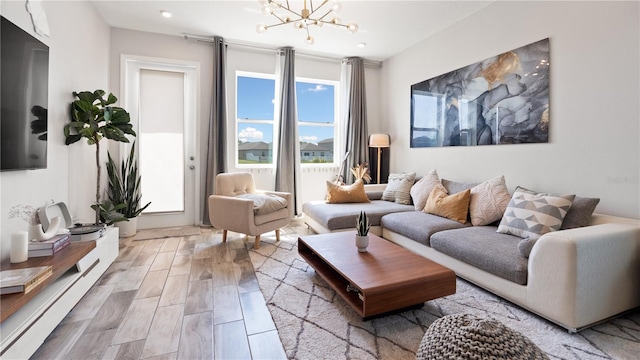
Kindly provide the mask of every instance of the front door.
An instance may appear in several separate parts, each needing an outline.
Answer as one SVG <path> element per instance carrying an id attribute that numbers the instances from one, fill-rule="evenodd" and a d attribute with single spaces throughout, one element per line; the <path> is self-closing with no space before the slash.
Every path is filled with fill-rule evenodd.
<path id="1" fill-rule="evenodd" d="M 152 203 L 138 219 L 138 229 L 182 226 L 200 224 L 197 199 L 198 193 L 196 180 L 198 177 L 196 139 L 195 135 L 197 100 L 197 78 L 199 67 L 197 63 L 171 60 L 146 58 L 123 55 L 122 67 L 124 71 L 122 91 L 123 107 L 129 111 L 137 136 L 135 140 L 137 145 L 139 166 L 141 177 L 141 205 Z M 121 147 L 121 154 L 128 154 L 130 144 L 126 144 Z"/>

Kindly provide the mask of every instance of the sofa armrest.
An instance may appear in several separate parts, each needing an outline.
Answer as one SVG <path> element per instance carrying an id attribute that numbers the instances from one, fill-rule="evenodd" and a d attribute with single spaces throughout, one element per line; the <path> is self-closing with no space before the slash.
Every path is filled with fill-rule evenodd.
<path id="1" fill-rule="evenodd" d="M 607 318 L 640 305 L 640 226 L 625 224 L 604 224 L 554 232 L 543 235 L 536 243 L 529 258 L 527 300 L 533 310 L 537 310 L 542 313 L 553 313 L 552 318 L 561 320 L 566 326 L 577 329 Z"/>
<path id="2" fill-rule="evenodd" d="M 365 192 L 383 192 L 386 188 L 387 184 L 364 184 Z"/>

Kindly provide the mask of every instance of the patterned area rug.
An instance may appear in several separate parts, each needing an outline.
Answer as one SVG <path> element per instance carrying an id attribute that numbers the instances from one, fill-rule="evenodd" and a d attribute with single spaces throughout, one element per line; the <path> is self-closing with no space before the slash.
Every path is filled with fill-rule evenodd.
<path id="1" fill-rule="evenodd" d="M 139 240 L 144 240 L 161 238 L 176 237 L 197 235 L 201 234 L 200 227 L 196 226 L 187 226 L 183 227 L 163 228 L 153 229 L 139 230 L 133 238 L 134 241 Z"/>
<path id="2" fill-rule="evenodd" d="M 415 359 L 415 353 L 426 330 L 434 320 L 447 314 L 466 313 L 493 318 L 528 337 L 552 359 L 638 359 L 640 355 L 640 310 L 572 335 L 563 329 L 463 280 L 458 279 L 456 294 L 428 302 L 421 308 L 367 321 L 363 321 L 314 271 L 297 253 L 297 235 L 290 231 L 282 236 L 277 244 L 274 237 L 264 237 L 260 249 L 249 251 L 260 287 L 277 328 L 288 358 L 297 359 Z"/>

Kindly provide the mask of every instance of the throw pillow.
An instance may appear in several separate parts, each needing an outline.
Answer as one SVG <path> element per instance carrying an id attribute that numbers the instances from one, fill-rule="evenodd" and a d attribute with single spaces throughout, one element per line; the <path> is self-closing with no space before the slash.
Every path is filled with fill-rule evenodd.
<path id="1" fill-rule="evenodd" d="M 416 173 L 402 174 L 397 174 L 393 173 L 389 175 L 388 179 L 388 183 L 383 193 L 382 200 L 389 201 L 394 201 L 400 204 L 410 204 L 411 199 L 410 194 L 410 190 L 415 181 L 415 177 Z"/>
<path id="2" fill-rule="evenodd" d="M 593 213 L 600 200 L 599 198 L 585 198 L 576 196 L 573 201 L 572 205 L 567 214 L 561 226 L 560 230 L 582 227 L 589 225 L 590 220 Z"/>
<path id="3" fill-rule="evenodd" d="M 534 239 L 526 238 L 519 241 L 518 245 L 518 249 L 521 255 L 526 258 L 529 258 L 531 252 L 538 238 Z"/>
<path id="4" fill-rule="evenodd" d="M 266 214 L 282 209 L 286 208 L 288 203 L 287 200 L 281 197 L 274 195 L 251 193 L 243 194 L 235 196 L 239 198 L 249 199 L 253 201 L 254 214 L 259 215 Z"/>
<path id="5" fill-rule="evenodd" d="M 567 213 L 570 208 L 575 195 L 553 195 L 545 193 L 539 193 L 518 187 L 514 193 L 511 199 L 503 217 L 496 232 L 510 234 L 524 238 L 529 238 L 534 239 L 539 237 L 548 232 L 559 230 Z"/>
<path id="6" fill-rule="evenodd" d="M 338 185 L 330 181 L 327 181 L 327 203 L 366 203 L 370 202 L 367 196 L 364 188 L 364 184 L 362 180 L 356 180 L 352 185 Z"/>
<path id="7" fill-rule="evenodd" d="M 422 210 L 426 204 L 427 199 L 429 195 L 435 186 L 441 182 L 436 170 L 432 169 L 427 173 L 417 182 L 411 187 L 410 192 L 411 197 L 415 206 L 415 210 Z"/>
<path id="8" fill-rule="evenodd" d="M 470 195 L 470 189 L 451 195 L 450 196 L 442 184 L 437 184 L 430 193 L 423 211 L 424 212 L 450 219 L 464 224 L 467 220 Z"/>
<path id="9" fill-rule="evenodd" d="M 511 196 L 506 186 L 504 176 L 499 176 L 484 182 L 472 188 L 470 200 L 469 209 L 472 225 L 477 226 L 488 225 L 502 218 L 507 207 L 511 199 Z"/>

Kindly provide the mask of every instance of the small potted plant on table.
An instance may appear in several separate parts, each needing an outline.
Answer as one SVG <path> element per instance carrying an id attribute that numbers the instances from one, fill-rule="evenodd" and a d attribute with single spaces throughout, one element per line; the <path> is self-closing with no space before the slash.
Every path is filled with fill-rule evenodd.
<path id="1" fill-rule="evenodd" d="M 356 246 L 359 252 L 366 252 L 369 243 L 369 239 L 368 234 L 370 227 L 370 221 L 365 212 L 361 211 L 357 218 L 356 225 L 357 234 L 356 235 Z"/>

